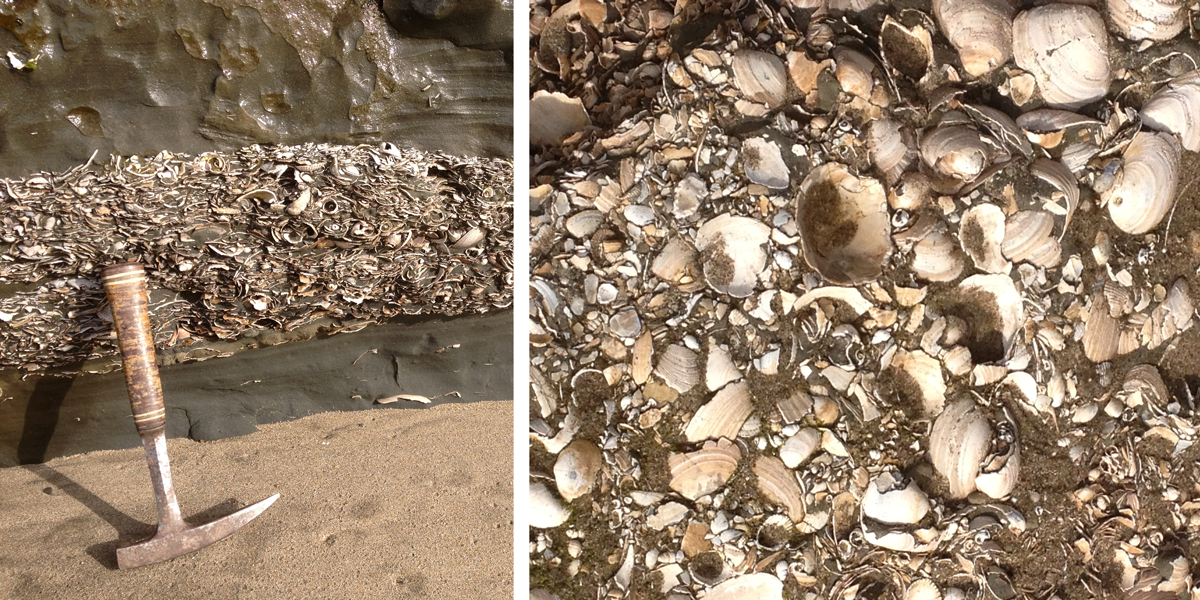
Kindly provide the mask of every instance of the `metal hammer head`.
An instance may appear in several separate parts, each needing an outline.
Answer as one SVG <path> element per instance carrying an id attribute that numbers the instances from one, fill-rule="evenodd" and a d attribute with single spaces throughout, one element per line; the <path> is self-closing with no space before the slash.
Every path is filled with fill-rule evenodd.
<path id="1" fill-rule="evenodd" d="M 261 501 L 215 521 L 195 527 L 181 526 L 167 527 L 165 522 L 160 522 L 159 531 L 150 539 L 131 546 L 120 548 L 116 551 L 119 569 L 127 569 L 164 561 L 198 550 L 214 543 L 230 535 L 262 513 L 279 498 L 278 493 Z"/>

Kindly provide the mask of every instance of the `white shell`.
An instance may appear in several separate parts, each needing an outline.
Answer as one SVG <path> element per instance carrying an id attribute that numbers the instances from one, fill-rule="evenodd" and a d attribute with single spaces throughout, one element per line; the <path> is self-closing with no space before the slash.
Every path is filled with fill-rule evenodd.
<path id="1" fill-rule="evenodd" d="M 718 490 L 726 484 L 736 470 L 741 453 L 736 445 L 725 438 L 715 442 L 706 442 L 700 450 L 684 454 L 673 454 L 667 459 L 671 475 L 670 488 L 685 497 L 693 501 Z"/>
<path id="2" fill-rule="evenodd" d="M 961 274 L 965 264 L 966 257 L 953 237 L 949 235 L 946 225 L 939 220 L 934 228 L 918 242 L 914 246 L 911 268 L 918 278 L 932 282 L 945 282 L 954 280 Z"/>
<path id="3" fill-rule="evenodd" d="M 927 131 L 922 137 L 920 143 L 920 154 L 923 162 L 938 175 L 967 182 L 974 180 L 991 164 L 995 154 L 995 147 L 984 140 L 979 131 L 973 127 L 962 125 L 940 125 Z"/>
<path id="4" fill-rule="evenodd" d="M 1107 10 L 1113 30 L 1123 36 L 1133 41 L 1150 40 L 1161 41 L 1170 40 L 1183 31 L 1187 25 L 1186 12 L 1188 4 L 1182 0 L 1106 0 Z"/>
<path id="5" fill-rule="evenodd" d="M 709 590 L 704 599 L 708 600 L 783 600 L 782 594 L 783 584 L 780 579 L 769 573 L 756 573 L 736 576 L 722 582 Z"/>
<path id="6" fill-rule="evenodd" d="M 697 232 L 696 243 L 701 255 L 704 272 L 708 285 L 718 292 L 741 298 L 752 294 L 758 283 L 758 276 L 766 266 L 767 256 L 764 246 L 770 239 L 770 227 L 757 220 L 723 213 L 702 225 Z"/>
<path id="7" fill-rule="evenodd" d="M 1177 77 L 1160 89 L 1143 105 L 1140 115 L 1143 124 L 1154 130 L 1179 134 L 1183 148 L 1193 152 L 1200 151 L 1200 70 L 1195 70 Z"/>
<path id="8" fill-rule="evenodd" d="M 1115 225 L 1123 231 L 1134 234 L 1144 233 L 1156 227 L 1170 210 L 1174 203 L 1180 175 L 1181 146 L 1172 134 L 1142 131 L 1136 134 L 1125 150 L 1123 156 L 1124 161 L 1111 188 L 1101 194 L 1102 201 L 1107 203 L 1110 217 Z"/>
<path id="9" fill-rule="evenodd" d="M 911 352 L 901 349 L 894 355 L 890 368 L 902 372 L 920 392 L 921 397 L 906 400 L 919 402 L 926 416 L 934 417 L 941 413 L 944 407 L 946 386 L 941 367 L 941 362 L 920 350 Z M 894 375 L 899 382 L 903 379 L 898 375 Z"/>
<path id="10" fill-rule="evenodd" d="M 695 262 L 698 255 L 695 249 L 686 241 L 680 238 L 672 238 L 651 264 L 651 272 L 665 281 L 678 284 L 684 276 L 695 271 Z"/>
<path id="11" fill-rule="evenodd" d="M 931 508 L 928 497 L 917 485 L 915 481 L 909 480 L 905 485 L 899 474 L 888 471 L 878 476 L 868 484 L 862 504 L 863 516 L 885 523 L 907 525 L 916 524 L 928 514 Z"/>
<path id="12" fill-rule="evenodd" d="M 689 442 L 697 442 L 712 438 L 736 438 L 747 418 L 751 415 L 753 408 L 748 386 L 740 381 L 728 385 L 715 394 L 713 399 L 697 410 L 685 428 L 684 435 Z"/>
<path id="13" fill-rule="evenodd" d="M 1051 235 L 1054 225 L 1054 216 L 1046 212 L 1037 210 L 1028 210 L 1014 213 L 1007 218 L 1002 251 L 1005 257 L 1015 262 L 1025 261 L 1037 252 L 1046 244 L 1051 241 Z"/>
<path id="14" fill-rule="evenodd" d="M 1075 4 L 1048 4 L 1020 13 L 1013 22 L 1013 55 L 1017 64 L 1035 77 L 1043 99 L 1051 106 L 1062 108 L 1077 108 L 1102 97 L 1107 93 L 1112 77 L 1108 53 L 1108 36 L 1103 19 L 1094 9 Z"/>
<path id="15" fill-rule="evenodd" d="M 982 203 L 972 207 L 964 213 L 960 222 L 958 237 L 964 252 L 971 257 L 977 268 L 988 273 L 1007 274 L 1011 269 L 1011 263 L 1006 260 L 1002 251 L 1002 244 L 1005 238 L 1005 215 L 999 207 L 993 204 Z"/>
<path id="16" fill-rule="evenodd" d="M 957 499 L 964 498 L 976 489 L 975 480 L 979 473 L 980 465 L 989 450 L 992 432 L 986 417 L 971 400 L 967 399 L 952 403 L 936 420 L 931 431 L 929 444 L 931 459 L 937 471 L 948 479 L 951 497 Z"/>
<path id="17" fill-rule="evenodd" d="M 530 487 L 528 511 L 530 527 L 545 529 L 557 527 L 566 522 L 570 515 L 570 511 L 543 483 L 531 483 Z"/>
<path id="18" fill-rule="evenodd" d="M 685 393 L 691 390 L 700 381 L 699 364 L 699 358 L 695 352 L 680 344 L 675 344 L 668 347 L 662 352 L 655 368 L 655 372 L 668 385 L 680 393 Z"/>
<path id="19" fill-rule="evenodd" d="M 1008 61 L 1012 54 L 1012 23 L 1014 11 L 1012 4 L 1007 0 L 934 0 L 933 7 L 940 28 L 959 53 L 964 69 L 973 77 L 981 77 Z"/>
<path id="20" fill-rule="evenodd" d="M 581 100 L 556 92 L 539 91 L 534 93 L 529 105 L 530 117 L 530 143 L 537 145 L 557 145 L 565 138 L 591 125 L 590 118 Z"/>
<path id="21" fill-rule="evenodd" d="M 706 387 L 711 391 L 719 390 L 728 383 L 742 379 L 742 374 L 726 350 L 710 338 L 708 342 L 708 349 L 705 374 Z"/>
<path id="22" fill-rule="evenodd" d="M 754 50 L 738 50 L 732 60 L 732 68 L 734 76 L 734 83 L 743 94 L 752 101 L 766 104 L 772 108 L 780 106 L 786 98 L 787 75 L 782 60 L 771 54 Z"/>
<path id="23" fill-rule="evenodd" d="M 779 450 L 779 457 L 786 466 L 793 469 L 801 465 L 809 459 L 821 445 L 822 435 L 817 429 L 805 427 L 801 429 L 781 446 Z"/>
<path id="24" fill-rule="evenodd" d="M 867 145 L 875 166 L 883 175 L 889 186 L 895 184 L 906 170 L 914 164 L 918 155 L 911 131 L 895 120 L 888 118 L 871 121 L 868 128 Z"/>
<path id="25" fill-rule="evenodd" d="M 590 441 L 582 440 L 575 440 L 559 453 L 554 468 L 555 478 L 558 490 L 565 500 L 571 501 L 590 492 L 594 484 L 596 476 L 602 466 L 602 456 L 598 447 Z"/>
<path id="26" fill-rule="evenodd" d="M 942 600 L 942 595 L 937 585 L 932 580 L 925 578 L 921 578 L 913 581 L 908 587 L 905 593 L 904 600 Z"/>
<path id="27" fill-rule="evenodd" d="M 784 506 L 788 516 L 793 522 L 802 522 L 806 514 L 803 493 L 792 471 L 786 467 L 780 459 L 769 456 L 760 456 L 753 465 L 752 470 L 757 477 L 757 486 L 767 500 L 775 504 Z"/>
<path id="28" fill-rule="evenodd" d="M 897 210 L 915 211 L 921 207 L 930 200 L 932 188 L 932 182 L 928 176 L 919 172 L 911 172 L 902 174 L 898 181 L 890 189 L 888 195 L 888 203 L 891 208 Z"/>
<path id="29" fill-rule="evenodd" d="M 891 252 L 890 221 L 886 208 L 886 197 L 882 185 L 872 178 L 855 176 L 842 164 L 830 162 L 814 168 L 802 182 L 797 200 L 797 212 L 804 257 L 807 263 L 829 281 L 842 285 L 853 285 L 875 279 L 881 274 L 885 260 Z"/>
<path id="30" fill-rule="evenodd" d="M 862 53 L 844 46 L 838 46 L 833 49 L 832 55 L 835 62 L 835 76 L 841 86 L 842 90 L 854 96 L 869 99 L 874 88 L 874 77 L 875 63 Z"/>

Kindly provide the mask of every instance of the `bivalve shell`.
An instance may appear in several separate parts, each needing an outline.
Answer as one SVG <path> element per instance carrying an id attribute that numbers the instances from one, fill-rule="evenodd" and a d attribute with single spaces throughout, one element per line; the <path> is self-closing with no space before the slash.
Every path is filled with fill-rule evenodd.
<path id="1" fill-rule="evenodd" d="M 973 206 L 964 213 L 960 222 L 959 239 L 964 252 L 971 257 L 977 268 L 989 273 L 1006 274 L 1011 270 L 1011 263 L 1006 260 L 1002 250 L 1002 245 L 1005 238 L 1005 216 L 1002 210 L 994 204 L 983 203 Z"/>
<path id="2" fill-rule="evenodd" d="M 889 471 L 881 474 L 868 484 L 862 504 L 863 516 L 888 524 L 912 525 L 918 523 L 929 513 L 931 507 L 928 497 L 913 480 L 906 479 L 898 473 Z"/>
<path id="3" fill-rule="evenodd" d="M 855 176 L 842 164 L 830 162 L 813 169 L 802 183 L 797 200 L 797 213 L 800 218 L 800 233 L 805 261 L 828 280 L 839 285 L 854 285 L 875 279 L 882 273 L 883 265 L 891 250 L 890 221 L 886 208 L 886 197 L 882 185 L 872 178 Z"/>
<path id="4" fill-rule="evenodd" d="M 744 382 L 736 382 L 728 385 L 715 394 L 713 399 L 696 411 L 684 430 L 685 438 L 690 442 L 697 442 L 712 438 L 736 438 L 746 420 L 751 414 L 753 410 L 749 387 Z"/>
<path id="5" fill-rule="evenodd" d="M 1061 108 L 1078 108 L 1102 97 L 1107 93 L 1112 77 L 1108 51 L 1108 36 L 1103 19 L 1095 10 L 1082 5 L 1053 3 L 1033 8 L 1018 15 L 1013 24 L 1013 55 L 1017 64 L 1034 76 L 1043 99 L 1051 106 Z"/>
<path id="6" fill-rule="evenodd" d="M 927 131 L 922 137 L 920 143 L 920 154 L 923 162 L 939 176 L 969 182 L 979 176 L 991 163 L 995 155 L 995 146 L 984 139 L 976 128 L 964 125 L 940 125 Z"/>
<path id="7" fill-rule="evenodd" d="M 985 415 L 970 399 L 956 401 L 948 406 L 935 422 L 931 431 L 929 444 L 931 459 L 938 472 L 948 479 L 951 498 L 964 498 L 976 489 L 975 480 L 979 473 L 981 463 L 989 452 L 992 432 Z"/>
<path id="8" fill-rule="evenodd" d="M 806 427 L 801 429 L 781 446 L 779 450 L 780 459 L 789 468 L 797 468 L 805 462 L 820 448 L 822 436 L 818 430 Z"/>
<path id="9" fill-rule="evenodd" d="M 582 440 L 575 440 L 560 452 L 554 467 L 555 479 L 560 494 L 569 502 L 590 492 L 595 482 L 596 477 L 602 466 L 602 456 L 598 447 L 590 441 Z"/>
<path id="10" fill-rule="evenodd" d="M 793 473 L 780 459 L 769 456 L 760 456 L 755 462 L 752 469 L 757 478 L 757 487 L 770 502 L 785 507 L 788 517 L 795 522 L 802 522 L 806 514 L 804 495 Z"/>
<path id="11" fill-rule="evenodd" d="M 672 454 L 667 461 L 671 474 L 670 488 L 685 497 L 693 501 L 716 491 L 725 485 L 735 472 L 741 453 L 736 444 L 722 438 L 717 441 L 707 441 L 699 451 L 683 454 Z"/>
<path id="12" fill-rule="evenodd" d="M 755 573 L 745 575 L 735 576 L 716 585 L 705 596 L 706 600 L 783 600 L 782 592 L 783 584 L 780 579 L 769 573 Z"/>
<path id="13" fill-rule="evenodd" d="M 767 253 L 764 247 L 770 239 L 770 228 L 761 222 L 750 218 L 734 216 L 724 213 L 705 223 L 697 232 L 696 240 L 708 285 L 718 292 L 741 298 L 752 294 L 758 283 L 758 276 L 766 267 Z"/>
<path id="14" fill-rule="evenodd" d="M 711 391 L 717 391 L 729 383 L 741 379 L 743 375 L 734 362 L 727 351 L 714 340 L 710 338 L 708 344 L 708 352 L 706 361 L 705 376 L 706 387 Z"/>
<path id="15" fill-rule="evenodd" d="M 942 373 L 941 364 L 937 359 L 919 350 L 911 352 L 902 349 L 897 351 L 889 368 L 890 378 L 895 386 L 897 395 L 904 395 L 903 401 L 919 403 L 925 416 L 934 417 L 942 412 L 945 402 L 946 384 Z"/>
<path id="16" fill-rule="evenodd" d="M 541 483 L 532 483 L 530 486 L 528 512 L 530 526 L 535 528 L 544 529 L 554 528 L 563 524 L 570 516 L 570 511 L 553 493 L 547 486 Z"/>
<path id="17" fill-rule="evenodd" d="M 1177 77 L 1160 89 L 1144 104 L 1140 113 L 1141 120 L 1144 125 L 1154 130 L 1176 134 L 1180 137 L 1183 148 L 1195 152 L 1200 151 L 1200 70 L 1195 70 Z"/>
<path id="18" fill-rule="evenodd" d="M 1113 185 L 1101 195 L 1102 201 L 1107 203 L 1110 217 L 1115 225 L 1123 231 L 1134 234 L 1145 233 L 1157 226 L 1170 210 L 1174 203 L 1180 175 L 1181 146 L 1172 134 L 1142 131 L 1136 134 L 1125 150 L 1123 156 L 1124 161 L 1117 173 Z"/>
<path id="19" fill-rule="evenodd" d="M 946 224 L 938 220 L 930 232 L 920 239 L 913 247 L 913 257 L 911 268 L 917 277 L 923 280 L 933 282 L 945 282 L 954 280 L 962 273 L 967 258 L 949 232 Z"/>
<path id="20" fill-rule="evenodd" d="M 1170 40 L 1183 31 L 1188 23 L 1186 17 L 1187 3 L 1182 0 L 1106 0 L 1107 10 L 1112 29 L 1119 34 L 1133 41 L 1149 40 L 1162 41 Z"/>
<path id="21" fill-rule="evenodd" d="M 912 132 L 894 119 L 884 118 L 871 122 L 868 128 L 867 145 L 874 164 L 890 187 L 894 185 L 905 171 L 914 164 L 918 155 Z"/>
<path id="22" fill-rule="evenodd" d="M 1019 329 L 1024 323 L 1024 311 L 1022 298 L 1009 277 L 1002 275 L 973 275 L 959 284 L 959 292 L 951 311 L 965 313 L 964 319 L 970 324 L 970 332 L 965 344 L 971 351 L 973 359 L 978 363 L 999 361 L 1006 357 Z"/>
<path id="23" fill-rule="evenodd" d="M 964 70 L 973 77 L 981 77 L 1008 61 L 1012 54 L 1013 5 L 1007 0 L 935 0 L 933 4 L 934 13 L 940 28 L 960 55 Z"/>
<path id="24" fill-rule="evenodd" d="M 687 393 L 700 381 L 699 360 L 695 352 L 680 344 L 673 344 L 662 352 L 654 371 L 668 385 L 680 393 Z"/>
<path id="25" fill-rule="evenodd" d="M 787 74 L 782 60 L 775 56 L 764 52 L 752 50 L 738 50 L 731 61 L 735 84 L 749 100 L 766 104 L 772 108 L 776 108 L 784 102 L 786 95 Z"/>
<path id="26" fill-rule="evenodd" d="M 1057 243 L 1051 237 L 1054 225 L 1054 216 L 1046 212 L 1037 210 L 1028 210 L 1015 212 L 1007 218 L 1002 251 L 1005 257 L 1015 262 L 1021 262 L 1029 259 L 1037 253 L 1048 243 Z"/>

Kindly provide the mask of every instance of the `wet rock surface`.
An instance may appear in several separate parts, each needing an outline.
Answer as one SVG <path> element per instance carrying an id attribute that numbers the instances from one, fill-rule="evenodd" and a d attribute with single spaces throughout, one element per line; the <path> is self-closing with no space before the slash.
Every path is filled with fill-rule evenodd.
<path id="1" fill-rule="evenodd" d="M 97 155 L 154 153 L 164 149 L 190 153 L 234 149 L 248 144 L 322 142 L 354 143 L 388 141 L 407 147 L 476 156 L 511 156 L 511 52 L 495 49 L 505 46 L 498 23 L 513 13 L 501 3 L 465 2 L 453 12 L 454 27 L 395 29 L 376 4 L 334 0 L 324 2 L 159 0 L 128 2 L 59 1 L 15 1 L 0 5 L 0 54 L 6 58 L 0 77 L 0 176 L 19 176 L 42 170 L 61 170 Z"/>

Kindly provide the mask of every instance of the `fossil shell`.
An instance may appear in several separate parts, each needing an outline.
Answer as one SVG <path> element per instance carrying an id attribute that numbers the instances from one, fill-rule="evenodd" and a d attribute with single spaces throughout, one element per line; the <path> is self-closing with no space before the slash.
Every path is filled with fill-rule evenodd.
<path id="1" fill-rule="evenodd" d="M 709 391 L 717 391 L 729 383 L 742 379 L 742 374 L 726 350 L 710 338 L 708 342 L 708 351 L 705 370 L 705 382 Z"/>
<path id="2" fill-rule="evenodd" d="M 757 478 L 757 487 L 770 502 L 785 507 L 788 517 L 795 522 L 803 521 L 806 514 L 804 495 L 794 475 L 792 470 L 788 469 L 780 459 L 769 456 L 760 456 L 755 462 L 752 469 Z"/>
<path id="3" fill-rule="evenodd" d="M 960 224 L 958 238 L 963 249 L 979 269 L 989 273 L 1006 274 L 1011 270 L 1011 263 L 1006 260 L 1002 250 L 1002 244 L 1005 238 L 1005 217 L 1003 211 L 994 204 L 982 203 L 972 207 L 963 214 Z"/>
<path id="4" fill-rule="evenodd" d="M 868 128 L 867 145 L 875 167 L 884 175 L 884 179 L 890 186 L 896 183 L 904 172 L 915 163 L 917 156 L 912 131 L 893 119 L 885 118 L 872 121 Z"/>
<path id="5" fill-rule="evenodd" d="M 745 383 L 737 382 L 728 385 L 717 392 L 709 402 L 697 410 L 685 428 L 684 435 L 689 442 L 697 442 L 712 438 L 736 438 L 743 424 L 753 411 L 749 388 Z"/>
<path id="6" fill-rule="evenodd" d="M 530 527 L 542 529 L 554 528 L 563 524 L 570 516 L 570 511 L 543 483 L 530 483 L 528 512 Z"/>
<path id="7" fill-rule="evenodd" d="M 766 266 L 767 256 L 764 246 L 770 239 L 770 228 L 761 222 L 750 218 L 733 216 L 728 213 L 724 213 L 705 223 L 697 232 L 696 242 L 701 255 L 701 261 L 708 285 L 718 292 L 741 298 L 752 294 L 758 283 L 758 276 Z"/>
<path id="8" fill-rule="evenodd" d="M 778 57 L 764 52 L 752 50 L 739 50 L 733 55 L 732 64 L 735 85 L 750 100 L 766 104 L 772 108 L 776 108 L 784 102 L 786 94 L 787 75 L 782 61 Z"/>
<path id="9" fill-rule="evenodd" d="M 1102 201 L 1107 203 L 1110 217 L 1116 226 L 1127 233 L 1138 234 L 1144 233 L 1156 227 L 1170 210 L 1174 203 L 1180 175 L 1181 148 L 1179 143 L 1172 134 L 1142 131 L 1136 134 L 1124 151 L 1122 164 L 1111 187 L 1101 195 Z"/>
<path id="10" fill-rule="evenodd" d="M 940 176 L 968 182 L 972 181 L 982 173 L 991 163 L 995 155 L 995 146 L 984 140 L 979 131 L 973 127 L 962 125 L 940 125 L 927 131 L 922 137 L 920 143 L 920 154 L 924 163 Z"/>
<path id="11" fill-rule="evenodd" d="M 935 422 L 931 431 L 929 444 L 931 459 L 938 472 L 948 479 L 951 498 L 964 498 L 976 489 L 975 480 L 979 473 L 980 467 L 990 448 L 992 432 L 986 417 L 973 401 L 967 399 L 957 401 L 948 406 Z"/>
<path id="12" fill-rule="evenodd" d="M 1051 237 L 1054 225 L 1054 216 L 1046 212 L 1037 210 L 1017 211 L 1006 220 L 1005 235 L 1002 247 L 1002 251 L 1005 257 L 1015 262 L 1025 261 L 1041 250 L 1043 246 L 1054 241 Z"/>
<path id="13" fill-rule="evenodd" d="M 559 491 L 563 498 L 569 502 L 581 496 L 588 494 L 594 485 L 596 477 L 602 466 L 602 456 L 598 447 L 590 441 L 582 440 L 575 440 L 560 452 L 554 467 L 555 480 Z"/>
<path id="14" fill-rule="evenodd" d="M 1143 124 L 1154 130 L 1173 133 L 1179 135 L 1183 148 L 1193 152 L 1200 151 L 1200 70 L 1195 70 L 1177 77 L 1160 89 L 1143 105 L 1140 115 Z"/>
<path id="15" fill-rule="evenodd" d="M 863 516 L 888 524 L 912 525 L 922 520 L 929 512 L 931 508 L 928 497 L 913 480 L 906 479 L 897 472 L 887 471 L 878 476 L 867 485 L 862 504 Z"/>
<path id="16" fill-rule="evenodd" d="M 796 468 L 804 463 L 814 454 L 821 444 L 822 435 L 817 429 L 805 427 L 801 429 L 781 446 L 779 450 L 779 457 L 788 468 Z"/>
<path id="17" fill-rule="evenodd" d="M 1107 10 L 1112 30 L 1132 41 L 1147 40 L 1163 41 L 1172 39 L 1187 27 L 1186 13 L 1187 3 L 1182 0 L 1106 0 Z"/>
<path id="18" fill-rule="evenodd" d="M 891 252 L 890 221 L 886 208 L 886 196 L 880 183 L 872 178 L 855 176 L 842 164 L 830 162 L 813 169 L 803 181 L 796 201 L 804 257 L 808 264 L 831 282 L 842 285 L 852 285 L 876 279 L 882 272 L 883 264 Z"/>
<path id="19" fill-rule="evenodd" d="M 909 352 L 901 349 L 897 351 L 889 368 L 898 393 L 906 395 L 915 393 L 915 397 L 905 397 L 904 401 L 919 403 L 925 416 L 934 417 L 941 413 L 944 407 L 946 386 L 939 361 L 920 350 Z"/>
<path id="20" fill-rule="evenodd" d="M 674 344 L 665 349 L 661 354 L 654 372 L 668 385 L 680 393 L 685 393 L 689 391 L 699 383 L 700 376 L 699 367 L 699 359 L 695 352 L 680 344 Z"/>
<path id="21" fill-rule="evenodd" d="M 718 490 L 725 485 L 736 470 L 741 453 L 736 444 L 724 438 L 717 441 L 707 441 L 699 451 L 683 454 L 672 454 L 667 461 L 671 474 L 670 488 L 693 501 Z"/>
<path id="22" fill-rule="evenodd" d="M 955 240 L 948 232 L 946 225 L 939 220 L 932 230 L 913 246 L 913 258 L 911 267 L 916 276 L 923 280 L 933 282 L 945 282 L 954 280 L 961 274 L 965 265 L 966 257 Z"/>
<path id="23" fill-rule="evenodd" d="M 1043 99 L 1053 107 L 1074 109 L 1100 98 L 1107 93 L 1112 77 L 1108 53 L 1108 36 L 1103 19 L 1096 11 L 1085 6 L 1073 4 L 1048 4 L 1020 13 L 1013 22 L 1013 55 L 1017 64 L 1035 77 Z"/>
<path id="24" fill-rule="evenodd" d="M 959 53 L 964 69 L 973 77 L 983 76 L 1008 61 L 1012 55 L 1013 5 L 1007 0 L 934 0 L 933 7 L 940 29 Z"/>

